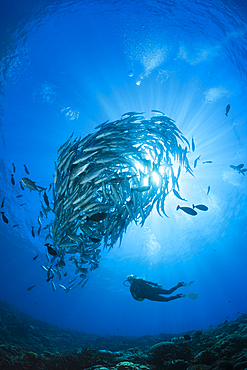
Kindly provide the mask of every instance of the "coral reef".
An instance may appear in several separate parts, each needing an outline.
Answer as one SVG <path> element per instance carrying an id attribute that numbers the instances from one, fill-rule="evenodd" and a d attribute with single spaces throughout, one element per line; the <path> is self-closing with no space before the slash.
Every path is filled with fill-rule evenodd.
<path id="1" fill-rule="evenodd" d="M 178 335 L 162 334 L 155 336 L 133 337 L 102 336 L 82 333 L 66 329 L 62 329 L 39 321 L 17 311 L 0 301 L 0 319 L 1 323 L 0 344 L 0 369 L 9 370 L 51 370 L 55 369 L 64 370 L 175 370 L 245 370 L 247 366 L 247 315 L 243 314 L 233 321 L 221 323 L 217 328 L 209 328 L 208 330 L 194 331 Z"/>

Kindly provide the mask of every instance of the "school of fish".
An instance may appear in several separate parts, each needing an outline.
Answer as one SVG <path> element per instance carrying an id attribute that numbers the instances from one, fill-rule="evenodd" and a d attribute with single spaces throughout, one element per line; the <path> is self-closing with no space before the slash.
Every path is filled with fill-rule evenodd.
<path id="1" fill-rule="evenodd" d="M 179 177 L 183 166 L 187 172 L 193 174 L 186 155 L 190 144 L 177 127 L 173 120 L 158 111 L 152 111 L 157 114 L 146 120 L 141 113 L 130 112 L 122 115 L 121 119 L 113 122 L 106 122 L 96 127 L 97 131 L 83 138 L 73 138 L 73 134 L 58 150 L 58 157 L 55 166 L 54 182 L 51 191 L 53 199 L 49 200 L 45 190 L 43 194 L 45 203 L 42 207 L 43 214 L 51 213 L 53 217 L 47 228 L 48 232 L 46 239 L 48 252 L 52 257 L 49 263 L 43 266 L 48 279 L 56 274 L 61 278 L 61 270 L 64 266 L 67 258 L 74 264 L 76 271 L 80 278 L 79 284 L 83 285 L 88 272 L 98 267 L 100 257 L 101 247 L 111 249 L 117 242 L 121 243 L 124 234 L 132 221 L 143 226 L 147 218 L 155 207 L 160 216 L 165 215 L 165 199 L 171 191 L 179 198 Z M 24 179 L 25 183 L 34 190 L 43 191 Z M 74 283 L 67 288 L 62 288 L 67 292 L 75 287 Z M 179 166 L 176 174 L 173 168 L 176 161 Z"/>
<path id="2" fill-rule="evenodd" d="M 41 265 L 47 276 L 46 281 L 51 283 L 52 289 L 57 290 L 53 279 L 56 275 L 61 282 L 62 276 L 68 275 L 62 271 L 69 260 L 75 266 L 75 277 L 68 282 L 68 287 L 58 283 L 59 288 L 68 293 L 78 285 L 82 287 L 86 285 L 88 272 L 99 267 L 101 247 L 111 249 L 117 242 L 121 243 L 123 236 L 131 222 L 143 226 L 147 218 L 155 207 L 159 215 L 168 217 L 165 211 L 165 199 L 171 193 L 181 201 L 188 202 L 180 195 L 179 178 L 183 169 L 194 176 L 187 157 L 189 151 L 195 152 L 195 142 L 193 136 L 191 145 L 178 128 L 173 120 L 160 111 L 152 110 L 153 116 L 149 119 L 144 118 L 143 113 L 129 112 L 122 115 L 121 119 L 111 122 L 107 121 L 96 127 L 96 132 L 88 135 L 84 138 L 73 138 L 73 133 L 68 139 L 58 150 L 58 157 L 55 166 L 54 181 L 50 184 L 49 189 L 39 186 L 28 177 L 22 177 L 20 184 L 22 191 L 25 187 L 42 194 L 41 209 L 38 218 L 38 236 L 42 229 L 46 231 L 45 243 L 47 262 Z M 198 215 L 196 210 L 207 211 L 208 207 L 202 204 L 196 205 L 192 204 L 192 208 L 178 205 L 176 209 L 181 210 L 191 216 Z M 9 223 L 4 211 L 4 197 L 1 206 L 1 212 L 4 223 Z M 229 166 L 244 175 L 243 164 L 236 166 Z M 16 168 L 13 162 L 13 173 L 11 177 L 11 184 L 15 185 L 14 173 Z M 35 227 L 31 226 L 31 235 L 35 237 Z M 201 157 L 200 155 L 194 162 L 194 169 Z M 211 164 L 212 160 L 206 160 L 201 164 Z M 26 165 L 24 165 L 25 173 L 30 175 Z M 210 191 L 210 186 L 207 187 L 207 196 Z M 32 258 L 37 260 L 38 255 Z M 28 290 L 33 289 L 33 284 Z M 19 223 L 12 226 L 17 227 Z M 21 198 L 22 194 L 16 197 Z"/>

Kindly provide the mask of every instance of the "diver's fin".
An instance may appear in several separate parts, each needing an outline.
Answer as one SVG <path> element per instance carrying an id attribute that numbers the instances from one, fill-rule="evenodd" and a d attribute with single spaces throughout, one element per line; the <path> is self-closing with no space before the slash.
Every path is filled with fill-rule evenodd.
<path id="1" fill-rule="evenodd" d="M 189 293 L 185 296 L 188 296 L 186 297 L 194 300 L 198 298 L 199 294 L 200 293 Z"/>
<path id="2" fill-rule="evenodd" d="M 196 280 L 194 280 L 190 281 L 187 285 L 188 287 L 192 285 L 195 281 Z"/>
<path id="3" fill-rule="evenodd" d="M 196 280 L 193 280 L 188 283 L 183 283 L 185 282 L 181 283 L 182 285 L 183 286 L 188 287 L 192 285 L 195 281 Z"/>

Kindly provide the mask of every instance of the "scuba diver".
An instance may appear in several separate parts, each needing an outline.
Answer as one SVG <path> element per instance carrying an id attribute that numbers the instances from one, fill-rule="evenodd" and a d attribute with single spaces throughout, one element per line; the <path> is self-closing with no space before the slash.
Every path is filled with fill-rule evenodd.
<path id="1" fill-rule="evenodd" d="M 147 281 L 142 278 L 133 275 L 129 275 L 123 283 L 126 287 L 125 283 L 128 282 L 130 283 L 130 292 L 135 300 L 140 301 L 147 299 L 152 301 L 165 302 L 171 301 L 180 298 L 188 298 L 195 299 L 198 297 L 198 293 L 194 293 L 182 294 L 182 293 L 169 297 L 165 297 L 159 294 L 172 294 L 176 290 L 181 287 L 191 286 L 195 281 L 195 279 L 188 283 L 180 282 L 175 286 L 169 290 L 163 289 L 161 285 L 151 282 Z"/>

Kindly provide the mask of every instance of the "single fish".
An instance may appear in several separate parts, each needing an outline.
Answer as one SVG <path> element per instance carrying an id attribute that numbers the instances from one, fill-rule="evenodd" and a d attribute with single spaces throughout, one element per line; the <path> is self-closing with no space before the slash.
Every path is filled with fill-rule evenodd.
<path id="1" fill-rule="evenodd" d="M 77 278 L 77 275 L 76 277 L 68 282 L 68 284 L 72 284 Z"/>
<path id="2" fill-rule="evenodd" d="M 192 205 L 193 209 L 196 208 L 202 211 L 207 211 L 208 209 L 208 207 L 204 205 L 201 204 L 197 205 L 193 205 L 195 204 Z"/>
<path id="3" fill-rule="evenodd" d="M 38 222 L 40 226 L 42 226 L 42 222 L 40 216 L 38 216 Z"/>
<path id="4" fill-rule="evenodd" d="M 111 181 L 109 182 L 114 183 L 119 183 L 124 182 L 128 179 L 127 178 L 121 177 L 115 177 L 109 180 Z"/>
<path id="5" fill-rule="evenodd" d="M 140 192 L 144 192 L 150 190 L 150 185 L 146 186 L 144 186 L 133 188 L 131 188 L 131 192 L 135 191 Z"/>
<path id="6" fill-rule="evenodd" d="M 13 169 L 14 174 L 16 169 L 14 163 L 12 163 Z"/>
<path id="7" fill-rule="evenodd" d="M 65 278 L 67 276 L 67 272 L 65 272 L 64 274 Z"/>
<path id="8" fill-rule="evenodd" d="M 36 286 L 34 285 L 29 287 L 28 286 L 27 291 L 30 291 Z"/>
<path id="9" fill-rule="evenodd" d="M 210 160 L 208 161 L 201 162 L 204 164 L 208 164 L 206 163 L 210 164 L 208 163 L 214 163 Z"/>
<path id="10" fill-rule="evenodd" d="M 40 225 L 37 232 L 38 234 L 39 235 L 40 235 L 41 229 L 41 225 Z"/>
<path id="11" fill-rule="evenodd" d="M 226 110 L 225 114 L 227 117 L 230 110 L 230 105 L 229 103 L 226 107 Z"/>
<path id="12" fill-rule="evenodd" d="M 4 206 L 5 196 L 2 201 L 1 208 L 5 207 Z"/>
<path id="13" fill-rule="evenodd" d="M 95 243 L 99 243 L 101 240 L 102 239 L 91 237 L 90 236 L 90 240 Z"/>
<path id="14" fill-rule="evenodd" d="M 184 335 L 184 339 L 190 341 L 188 340 L 192 340 L 191 339 L 190 335 L 186 334 Z"/>
<path id="15" fill-rule="evenodd" d="M 48 268 L 46 266 L 42 265 L 41 264 L 41 268 L 45 271 L 48 272 Z"/>
<path id="16" fill-rule="evenodd" d="M 89 219 L 91 221 L 99 221 L 103 220 L 107 217 L 107 213 L 101 212 L 103 213 L 97 213 L 89 217 L 89 216 L 86 217 L 88 223 Z"/>
<path id="17" fill-rule="evenodd" d="M 15 175 L 11 174 L 11 181 L 12 185 L 15 185 L 15 181 L 14 176 Z"/>
<path id="18" fill-rule="evenodd" d="M 186 199 L 181 197 L 179 193 L 174 189 L 173 188 L 173 192 L 175 196 L 179 199 L 183 201 L 188 201 Z"/>
<path id="19" fill-rule="evenodd" d="M 153 109 L 153 110 L 150 111 L 154 113 L 158 113 L 164 115 L 166 115 L 164 113 L 158 110 Z"/>
<path id="20" fill-rule="evenodd" d="M 208 186 L 207 190 L 207 194 L 205 195 L 208 195 L 210 191 L 210 186 Z"/>
<path id="21" fill-rule="evenodd" d="M 24 196 L 22 195 L 17 195 L 16 198 L 20 198 Z"/>
<path id="22" fill-rule="evenodd" d="M 195 159 L 194 163 L 194 167 L 195 169 L 197 165 L 197 161 L 200 160 L 201 155 Z"/>
<path id="23" fill-rule="evenodd" d="M 81 286 L 82 289 L 84 287 L 88 280 L 89 279 L 86 279 Z"/>
<path id="24" fill-rule="evenodd" d="M 21 181 L 20 182 L 20 186 L 22 190 L 26 190 L 25 189 Z"/>
<path id="25" fill-rule="evenodd" d="M 25 164 L 24 165 L 24 169 L 27 174 L 29 174 L 29 170 L 27 168 Z"/>
<path id="26" fill-rule="evenodd" d="M 61 288 L 61 289 L 66 291 L 66 287 L 64 285 L 60 284 L 57 285 Z"/>
<path id="27" fill-rule="evenodd" d="M 26 205 L 26 203 L 22 203 L 22 204 L 19 205 L 22 206 Z"/>
<path id="28" fill-rule="evenodd" d="M 61 259 L 57 262 L 56 266 L 62 268 L 66 267 L 65 266 L 65 263 L 63 259 Z"/>
<path id="29" fill-rule="evenodd" d="M 49 254 L 53 256 L 57 256 L 57 254 L 56 250 L 49 245 L 47 245 L 47 249 Z"/>
<path id="30" fill-rule="evenodd" d="M 197 215 L 197 213 L 194 209 L 187 207 L 181 207 L 178 205 L 176 209 L 177 210 L 181 209 L 183 211 L 188 214 L 193 216 Z"/>
<path id="31" fill-rule="evenodd" d="M 30 227 L 32 228 L 31 233 L 33 237 L 35 237 L 34 228 L 35 227 Z"/>
<path id="32" fill-rule="evenodd" d="M 54 275 L 52 275 L 46 279 L 46 282 L 49 282 L 52 278 L 53 280 Z"/>
<path id="33" fill-rule="evenodd" d="M 195 149 L 195 145 L 194 140 L 192 135 L 192 150 L 194 153 Z"/>
<path id="34" fill-rule="evenodd" d="M 39 194 L 40 194 L 42 190 L 38 190 L 37 185 L 36 187 L 35 182 L 28 178 L 22 178 L 22 180 L 21 180 L 24 185 L 29 188 L 30 191 L 34 190 L 39 192 Z"/>
<path id="35" fill-rule="evenodd" d="M 3 221 L 8 224 L 8 219 L 4 214 L 4 212 L 1 212 Z"/>
<path id="36" fill-rule="evenodd" d="M 33 260 L 36 260 L 38 258 L 39 254 L 37 254 L 34 258 L 33 256 Z"/>
<path id="37" fill-rule="evenodd" d="M 12 226 L 15 227 L 19 226 L 19 224 L 15 224 L 15 225 Z"/>
<path id="38" fill-rule="evenodd" d="M 51 280 L 51 285 L 54 292 L 56 291 L 56 287 L 54 282 L 52 281 Z"/>
<path id="39" fill-rule="evenodd" d="M 43 196 L 44 198 L 45 204 L 46 204 L 48 208 L 49 206 L 49 202 L 48 197 L 46 193 L 46 191 L 45 190 Z"/>

